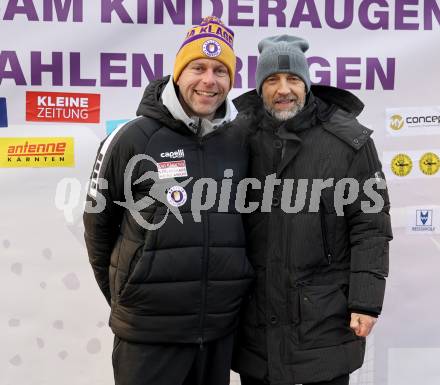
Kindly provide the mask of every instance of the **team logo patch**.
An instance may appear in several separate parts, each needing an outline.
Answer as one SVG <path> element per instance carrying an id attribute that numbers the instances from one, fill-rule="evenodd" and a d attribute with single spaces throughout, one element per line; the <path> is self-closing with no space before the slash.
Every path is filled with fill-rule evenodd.
<path id="1" fill-rule="evenodd" d="M 221 47 L 219 43 L 217 41 L 213 40 L 208 40 L 206 41 L 205 41 L 202 47 L 202 49 L 206 56 L 211 57 L 216 57 L 220 55 L 221 53 Z"/>
<path id="2" fill-rule="evenodd" d="M 187 194 L 183 187 L 177 185 L 170 188 L 167 193 L 167 200 L 172 206 L 177 207 L 184 205 L 187 199 Z"/>

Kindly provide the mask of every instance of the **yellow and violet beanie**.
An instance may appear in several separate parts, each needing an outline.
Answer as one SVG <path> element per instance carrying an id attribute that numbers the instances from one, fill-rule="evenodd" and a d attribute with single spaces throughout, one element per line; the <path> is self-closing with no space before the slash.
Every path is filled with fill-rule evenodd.
<path id="1" fill-rule="evenodd" d="M 208 16 L 203 19 L 200 25 L 194 26 L 189 30 L 182 45 L 177 53 L 173 73 L 173 79 L 175 83 L 188 63 L 194 60 L 203 58 L 214 59 L 223 63 L 228 69 L 231 81 L 231 89 L 234 81 L 236 61 L 236 57 L 233 50 L 233 43 L 234 35 L 233 31 L 226 27 L 221 20 L 214 16 Z"/>

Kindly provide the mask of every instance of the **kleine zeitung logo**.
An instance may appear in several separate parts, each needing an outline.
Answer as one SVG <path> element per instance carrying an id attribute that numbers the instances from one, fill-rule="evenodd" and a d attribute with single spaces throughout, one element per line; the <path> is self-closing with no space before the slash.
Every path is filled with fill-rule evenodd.
<path id="1" fill-rule="evenodd" d="M 28 91 L 26 94 L 26 121 L 62 122 L 81 123 L 99 123 L 100 119 L 100 94 L 45 92 Z"/>

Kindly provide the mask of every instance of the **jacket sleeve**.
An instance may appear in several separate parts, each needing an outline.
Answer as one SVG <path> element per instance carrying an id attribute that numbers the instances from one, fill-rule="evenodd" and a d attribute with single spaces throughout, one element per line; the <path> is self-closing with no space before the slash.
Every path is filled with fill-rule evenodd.
<path id="1" fill-rule="evenodd" d="M 381 313 L 385 289 L 385 279 L 388 275 L 389 265 L 389 242 L 392 238 L 392 233 L 389 213 L 390 205 L 388 194 L 382 169 L 373 140 L 369 139 L 365 144 L 356 154 L 348 172 L 348 177 L 356 179 L 359 184 L 359 193 L 356 200 L 344 208 L 344 214 L 348 224 L 351 250 L 349 297 L 348 306 L 351 311 L 377 316 Z M 367 186 L 366 181 L 373 182 L 373 194 Z M 378 188 L 382 184 L 382 189 Z"/>
<path id="2" fill-rule="evenodd" d="M 109 284 L 109 270 L 112 251 L 118 236 L 123 214 L 123 208 L 113 202 L 118 201 L 124 201 L 124 175 L 129 149 L 124 146 L 119 135 L 111 135 L 101 143 L 92 172 L 83 219 L 85 230 L 85 241 L 88 253 L 89 261 L 92 267 L 97 282 L 109 305 L 111 298 Z"/>

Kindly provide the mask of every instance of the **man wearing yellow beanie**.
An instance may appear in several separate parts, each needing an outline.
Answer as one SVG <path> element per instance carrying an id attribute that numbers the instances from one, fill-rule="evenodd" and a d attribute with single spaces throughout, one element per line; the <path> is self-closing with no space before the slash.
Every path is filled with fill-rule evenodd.
<path id="1" fill-rule="evenodd" d="M 116 385 L 228 385 L 232 352 L 232 334 L 237 327 L 239 309 L 253 277 L 253 271 L 246 257 L 244 233 L 240 215 L 235 208 L 237 183 L 247 176 L 247 154 L 240 138 L 240 130 L 233 130 L 228 122 L 235 117 L 236 110 L 226 96 L 233 85 L 236 59 L 233 50 L 234 33 L 215 17 L 206 17 L 201 24 L 190 29 L 176 57 L 173 75 L 153 82 L 147 87 L 137 112 L 138 117 L 115 131 L 101 144 L 91 179 L 88 199 L 94 208 L 98 199 L 105 198 L 105 211 L 84 214 L 85 236 L 90 261 L 98 284 L 111 307 L 110 325 L 115 336 L 112 358 Z M 228 201 L 216 203 L 196 217 L 192 202 L 206 179 L 217 184 L 217 194 L 224 183 L 215 183 L 228 177 L 232 190 Z M 143 158 L 133 170 L 130 183 L 132 199 L 155 201 L 133 216 L 129 205 L 116 204 L 125 201 L 126 181 L 123 174 L 135 156 Z M 172 183 L 162 196 L 154 196 L 153 188 L 157 183 L 144 178 L 152 171 L 162 183 Z M 108 181 L 106 188 L 100 188 L 100 179 Z M 179 215 L 170 215 L 170 208 L 178 211 Z M 210 193 L 204 191 L 205 201 Z"/>
<path id="2" fill-rule="evenodd" d="M 226 102 L 226 113 L 222 117 L 223 109 L 217 111 L 225 101 L 226 97 L 234 82 L 236 59 L 233 49 L 234 33 L 228 28 L 216 17 L 212 16 L 203 19 L 200 25 L 194 27 L 189 30 L 176 56 L 173 74 L 162 95 L 162 99 L 165 105 L 173 110 L 180 110 L 179 106 L 175 106 L 175 85 L 177 88 L 179 103 L 188 117 L 195 117 L 202 118 L 199 124 L 202 135 L 212 130 L 213 124 L 209 123 L 215 118 L 221 118 L 221 121 L 214 121 L 214 126 L 222 121 L 235 117 L 236 112 L 232 103 Z M 186 118 L 181 114 L 173 115 L 177 119 Z"/>

